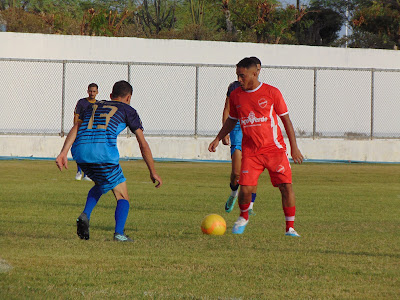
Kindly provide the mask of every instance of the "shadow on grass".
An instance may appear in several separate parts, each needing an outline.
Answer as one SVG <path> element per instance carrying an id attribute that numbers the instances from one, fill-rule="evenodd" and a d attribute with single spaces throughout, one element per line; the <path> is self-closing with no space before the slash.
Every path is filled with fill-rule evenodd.
<path id="1" fill-rule="evenodd" d="M 346 255 L 351 256 L 360 256 L 379 257 L 399 258 L 400 258 L 400 254 L 377 253 L 376 253 L 361 251 L 348 251 L 328 250 L 324 250 L 320 251 L 315 251 L 324 254 Z"/>

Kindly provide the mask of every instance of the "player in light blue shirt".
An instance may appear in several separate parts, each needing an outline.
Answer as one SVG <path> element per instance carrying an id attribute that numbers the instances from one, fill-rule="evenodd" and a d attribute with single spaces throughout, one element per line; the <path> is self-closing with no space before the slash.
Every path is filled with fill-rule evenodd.
<path id="1" fill-rule="evenodd" d="M 88 92 L 88 97 L 80 99 L 77 103 L 74 112 L 74 124 L 75 124 L 79 121 L 83 121 L 79 119 L 80 114 L 82 116 L 84 111 L 92 104 L 97 103 L 96 99 L 95 99 L 98 93 L 98 85 L 95 83 L 91 83 L 88 86 L 87 94 Z M 76 180 L 80 180 L 91 181 L 91 179 L 85 173 L 84 177 L 81 169 L 78 164 L 77 168 L 77 172 L 75 178 Z"/>
<path id="2" fill-rule="evenodd" d="M 67 155 L 70 148 L 74 159 L 84 172 L 94 181 L 95 185 L 89 192 L 84 210 L 77 219 L 77 234 L 82 239 L 89 240 L 89 224 L 91 213 L 102 195 L 112 190 L 117 202 L 115 213 L 115 224 L 114 241 L 130 242 L 134 240 L 125 235 L 124 230 L 130 206 L 126 181 L 119 163 L 119 152 L 117 146 L 117 135 L 128 126 L 136 136 L 142 156 L 149 170 L 151 179 L 157 188 L 162 185 L 162 181 L 155 169 L 151 150 L 144 136 L 142 123 L 136 110 L 129 105 L 132 97 L 132 87 L 127 81 L 119 81 L 114 84 L 110 101 L 100 101 L 92 105 L 78 117 L 82 122 L 76 123 L 67 136 L 62 149 L 56 160 L 57 167 L 61 170 L 68 167 Z"/>

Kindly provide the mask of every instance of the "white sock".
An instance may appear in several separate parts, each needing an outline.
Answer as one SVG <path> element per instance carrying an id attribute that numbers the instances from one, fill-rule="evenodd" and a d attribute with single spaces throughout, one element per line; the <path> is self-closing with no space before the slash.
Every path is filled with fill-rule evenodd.
<path id="1" fill-rule="evenodd" d="M 232 189 L 231 194 L 232 197 L 236 197 L 238 194 L 238 189 L 235 191 L 234 192 Z"/>

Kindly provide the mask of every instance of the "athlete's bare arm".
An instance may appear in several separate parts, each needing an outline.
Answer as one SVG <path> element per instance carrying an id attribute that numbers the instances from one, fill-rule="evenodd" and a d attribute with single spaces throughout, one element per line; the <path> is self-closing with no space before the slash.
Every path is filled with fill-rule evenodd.
<path id="1" fill-rule="evenodd" d="M 68 160 L 67 155 L 69 150 L 72 146 L 74 142 L 77 135 L 78 129 L 81 124 L 80 120 L 74 124 L 74 125 L 68 134 L 65 140 L 64 144 L 60 153 L 56 159 L 56 164 L 58 168 L 59 168 L 61 172 L 64 166 L 67 170 L 68 168 Z"/>
<path id="2" fill-rule="evenodd" d="M 228 118 L 229 114 L 229 96 L 227 96 L 225 102 L 223 113 L 222 123 L 223 125 Z M 225 145 L 229 145 L 229 134 L 228 134 L 222 139 L 222 143 Z"/>
<path id="3" fill-rule="evenodd" d="M 235 126 L 237 122 L 237 120 L 229 118 L 227 118 L 223 126 L 217 136 L 210 144 L 208 148 L 209 151 L 211 152 L 215 152 L 220 140 L 224 138 L 228 133 L 232 131 L 232 130 Z"/>
<path id="4" fill-rule="evenodd" d="M 304 158 L 302 154 L 297 145 L 296 137 L 295 136 L 295 132 L 292 123 L 288 114 L 285 115 L 280 117 L 285 128 L 286 133 L 288 137 L 290 143 L 291 153 L 292 158 L 294 162 L 300 164 L 303 162 Z"/>
<path id="5" fill-rule="evenodd" d="M 144 136 L 143 131 L 142 129 L 138 129 L 133 133 L 135 133 L 139 146 L 142 156 L 148 168 L 150 173 L 150 177 L 153 183 L 157 183 L 155 187 L 158 188 L 162 185 L 162 180 L 160 176 L 157 173 L 155 169 L 154 162 L 151 150 Z"/>

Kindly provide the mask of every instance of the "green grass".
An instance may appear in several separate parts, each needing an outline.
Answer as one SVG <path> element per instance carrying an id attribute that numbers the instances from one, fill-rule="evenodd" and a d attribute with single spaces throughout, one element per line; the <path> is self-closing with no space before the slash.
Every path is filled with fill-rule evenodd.
<path id="1" fill-rule="evenodd" d="M 126 227 L 126 233 L 135 239 L 135 243 L 126 244 L 113 242 L 115 200 L 111 193 L 104 195 L 91 216 L 91 239 L 85 242 L 77 237 L 75 219 L 83 209 L 88 191 L 93 183 L 74 181 L 75 164 L 70 162 L 70 170 L 59 172 L 52 161 L 0 161 L 0 299 L 236 299 L 397 299 L 400 294 L 400 240 L 399 235 L 400 165 L 348 164 L 313 164 L 293 165 L 294 187 L 297 199 L 296 229 L 302 238 L 284 237 L 284 220 L 279 191 L 271 186 L 267 172 L 261 176 L 255 206 L 256 216 L 252 217 L 243 236 L 230 234 L 233 222 L 238 218 L 238 206 L 228 215 L 223 208 L 229 192 L 228 181 L 231 166 L 227 163 L 157 163 L 157 168 L 165 183 L 161 189 L 155 189 L 150 181 L 145 164 L 141 161 L 122 162 L 131 199 L 131 208 Z M 203 236 L 200 226 L 203 217 L 210 213 L 218 213 L 226 219 L 228 227 L 225 236 Z M 12 270 L 5 271 L 8 264 Z"/>

